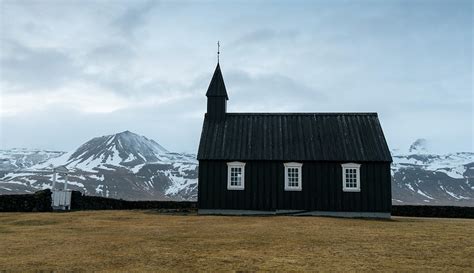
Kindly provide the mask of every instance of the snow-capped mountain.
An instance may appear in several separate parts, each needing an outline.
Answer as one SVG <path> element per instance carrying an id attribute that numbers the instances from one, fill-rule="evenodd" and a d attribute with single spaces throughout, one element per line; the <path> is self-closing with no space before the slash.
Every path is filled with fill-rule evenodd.
<path id="1" fill-rule="evenodd" d="M 183 200 L 196 200 L 197 194 L 198 163 L 193 154 L 171 153 L 156 142 L 140 135 L 126 131 L 117 134 L 94 138 L 70 153 L 20 149 L 4 150 L 0 151 L 0 161 L 4 169 L 0 169 L 0 194 L 33 192 L 42 189 L 51 187 L 52 181 L 51 166 L 65 165 L 70 170 L 69 179 L 69 188 L 82 191 L 87 194 L 134 200 L 162 200 L 166 199 Z M 391 168 L 392 174 L 392 204 L 458 205 L 463 206 L 474 206 L 474 153 L 462 152 L 440 155 L 429 152 L 427 140 L 419 139 L 412 144 L 407 152 L 392 151 L 393 163 Z M 60 176 L 58 180 L 60 187 L 64 177 Z"/>
<path id="2" fill-rule="evenodd" d="M 15 147 L 14 149 L 0 150 L 0 171 L 9 171 L 22 169 L 30 167 L 46 160 L 60 156 L 64 154 L 64 152 L 58 151 L 52 151 L 36 149 L 28 149 L 24 148 L 20 149 Z"/>
<path id="3" fill-rule="evenodd" d="M 51 167 L 65 165 L 70 171 L 68 178 L 69 188 L 82 191 L 89 195 L 93 195 L 136 200 L 162 200 L 166 199 L 187 200 L 197 199 L 197 162 L 194 155 L 169 152 L 155 141 L 128 131 L 113 135 L 103 136 L 94 138 L 82 145 L 76 150 L 45 161 L 29 168 L 7 173 L 0 179 L 0 193 L 29 192 L 51 187 L 52 181 Z M 59 177 L 58 182 L 63 183 L 64 177 Z"/>
<path id="4" fill-rule="evenodd" d="M 427 141 L 423 139 L 419 139 L 412 144 L 407 153 L 392 152 L 393 162 L 391 169 L 392 171 L 392 192 L 393 204 L 418 204 L 474 206 L 474 153 L 468 152 L 464 152 L 452 153 L 441 155 L 430 153 L 427 147 Z"/>
<path id="5" fill-rule="evenodd" d="M 129 131 L 125 131 L 117 134 L 98 137 L 94 138 L 80 146 L 77 150 L 67 153 L 60 157 L 49 161 L 34 167 L 39 168 L 47 167 L 47 163 L 55 166 L 64 165 L 71 169 L 79 169 L 85 171 L 92 171 L 107 165 L 111 165 L 121 167 L 128 167 L 151 162 L 158 162 L 166 159 L 169 152 L 156 142 L 145 137 L 133 133 Z"/>

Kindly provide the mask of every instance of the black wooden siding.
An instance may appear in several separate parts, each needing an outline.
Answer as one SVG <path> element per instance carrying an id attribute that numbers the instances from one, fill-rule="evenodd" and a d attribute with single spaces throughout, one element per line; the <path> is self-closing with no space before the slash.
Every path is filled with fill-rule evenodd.
<path id="1" fill-rule="evenodd" d="M 300 161 L 304 160 L 323 161 L 391 162 L 392 158 L 376 113 L 239 113 L 226 113 L 224 119 L 210 119 L 207 113 L 205 117 L 198 153 L 198 160 L 273 160 Z M 210 98 L 209 103 L 213 103 Z"/>
<path id="2" fill-rule="evenodd" d="M 207 103 L 207 111 L 209 118 L 213 120 L 214 121 L 221 121 L 225 119 L 226 113 L 226 105 L 227 101 L 222 97 L 209 97 Z"/>
<path id="3" fill-rule="evenodd" d="M 288 161 L 245 161 L 245 190 L 227 190 L 227 161 L 215 161 L 201 160 L 199 166 L 199 182 L 198 201 L 200 209 L 228 209 L 251 210 L 309 210 L 332 211 L 381 212 L 391 212 L 391 190 L 390 163 L 378 162 L 368 162 L 362 163 L 360 172 L 361 192 L 343 192 L 342 187 L 342 168 L 340 164 L 345 162 L 302 162 L 302 191 L 284 191 L 284 167 L 283 163 Z"/>

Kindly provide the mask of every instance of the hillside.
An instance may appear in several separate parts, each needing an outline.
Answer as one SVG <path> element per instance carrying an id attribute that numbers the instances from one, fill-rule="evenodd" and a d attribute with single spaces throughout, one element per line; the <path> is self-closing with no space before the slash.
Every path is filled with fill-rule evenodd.
<path id="1" fill-rule="evenodd" d="M 58 151 L 52 151 L 37 149 L 21 149 L 16 148 L 12 149 L 6 149 L 0 150 L 0 172 L 5 171 L 13 171 L 28 168 L 33 166 L 37 164 L 48 160 L 52 158 L 58 157 L 64 154 L 66 152 Z"/>
<path id="2" fill-rule="evenodd" d="M 71 152 L 31 150 L 23 149 L 1 150 L 0 160 L 3 164 L 0 170 L 0 194 L 32 192 L 51 187 L 51 166 L 66 165 L 71 171 L 69 179 L 71 188 L 93 195 L 134 200 L 197 200 L 198 163 L 193 154 L 175 153 L 169 151 L 155 141 L 128 131 L 116 134 L 98 137 L 92 139 Z M 391 168 L 392 176 L 392 204 L 406 205 L 411 204 L 474 206 L 474 153 L 464 152 L 437 154 L 429 151 L 425 140 L 420 139 L 414 142 L 406 152 L 392 151 L 393 163 Z M 64 177 L 59 177 L 60 184 Z"/>
<path id="3" fill-rule="evenodd" d="M 134 200 L 164 200 L 168 199 L 181 200 L 196 200 L 197 186 L 197 162 L 194 155 L 190 154 L 170 152 L 154 141 L 131 132 L 126 131 L 117 134 L 98 137 L 92 139 L 82 145 L 76 150 L 48 160 L 25 169 L 5 173 L 0 181 L 0 193 L 32 192 L 37 190 L 51 187 L 52 176 L 51 171 L 52 166 L 65 165 L 70 171 L 69 180 L 69 188 L 81 191 L 89 195 L 93 195 Z M 60 186 L 64 178 L 59 176 L 58 181 Z"/>
<path id="4" fill-rule="evenodd" d="M 393 204 L 455 205 L 460 206 L 474 206 L 474 153 L 466 152 L 462 152 L 443 154 L 437 154 L 430 152 L 426 147 L 426 141 L 422 140 L 416 140 L 406 153 L 392 152 L 393 162 L 391 169 L 392 171 L 392 200 Z"/>

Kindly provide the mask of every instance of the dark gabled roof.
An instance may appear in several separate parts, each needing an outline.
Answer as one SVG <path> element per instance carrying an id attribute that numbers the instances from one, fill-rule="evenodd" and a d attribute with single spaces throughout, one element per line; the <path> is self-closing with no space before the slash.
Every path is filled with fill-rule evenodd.
<path id="1" fill-rule="evenodd" d="M 225 97 L 228 101 L 228 96 L 227 94 L 225 85 L 221 71 L 219 63 L 218 63 L 210 83 L 207 91 L 206 94 L 207 97 Z"/>
<path id="2" fill-rule="evenodd" d="M 205 116 L 197 160 L 265 160 L 302 161 L 308 160 L 321 161 L 340 161 L 349 162 L 372 161 L 391 162 L 392 158 L 376 113 L 227 113 L 224 121 L 213 121 Z"/>

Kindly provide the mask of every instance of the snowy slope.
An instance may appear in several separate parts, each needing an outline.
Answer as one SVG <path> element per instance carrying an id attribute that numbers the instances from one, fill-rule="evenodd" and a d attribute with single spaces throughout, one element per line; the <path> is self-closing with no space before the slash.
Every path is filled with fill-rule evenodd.
<path id="1" fill-rule="evenodd" d="M 50 159 L 60 156 L 64 154 L 64 152 L 58 151 L 52 151 L 37 149 L 15 148 L 12 149 L 4 150 L 0 150 L 0 171 L 6 171 L 17 170 L 27 168 Z"/>
<path id="2" fill-rule="evenodd" d="M 123 166 L 133 166 L 150 162 L 157 162 L 162 160 L 168 158 L 169 152 L 156 142 L 145 137 L 133 133 L 129 131 L 125 131 L 118 134 L 96 137 L 80 146 L 77 150 L 63 155 L 63 156 L 44 163 L 39 168 L 44 167 L 48 164 L 59 165 L 65 165 L 71 169 L 80 169 L 86 171 L 91 171 L 102 166 L 111 165 L 122 167 Z"/>
<path id="3" fill-rule="evenodd" d="M 126 199 L 158 200 L 167 199 L 195 199 L 197 195 L 197 162 L 194 155 L 169 152 L 155 141 L 128 131 L 116 134 L 98 137 L 92 139 L 82 145 L 76 150 L 33 166 L 29 168 L 7 173 L 0 179 L 0 193 L 31 192 L 40 189 L 51 187 L 51 167 L 64 165 L 71 171 L 68 181 L 72 189 L 83 191 L 87 194 Z M 59 176 L 59 186 L 64 178 Z"/>
<path id="4" fill-rule="evenodd" d="M 33 192 L 37 190 L 51 187 L 51 166 L 65 165 L 72 171 L 69 177 L 70 188 L 82 191 L 90 195 L 94 195 L 135 200 L 160 200 L 164 199 L 187 200 L 196 200 L 197 194 L 198 163 L 193 154 L 171 153 L 154 141 L 128 131 L 116 134 L 94 138 L 70 153 L 33 150 L 10 150 L 0 153 L 5 162 L 12 162 L 2 166 L 12 166 L 8 170 L 0 170 L 0 194 Z M 416 140 L 406 152 L 393 151 L 392 156 L 394 161 L 391 168 L 392 176 L 392 204 L 458 205 L 465 206 L 474 206 L 474 153 L 462 152 L 439 155 L 429 151 L 426 140 Z M 59 186 L 65 178 L 59 177 Z M 45 162 L 36 165 L 45 158 Z"/>
<path id="5" fill-rule="evenodd" d="M 426 146 L 426 140 L 417 140 L 411 146 L 408 153 L 392 152 L 393 162 L 391 169 L 392 173 L 392 195 L 394 204 L 422 204 L 474 206 L 474 153 L 466 152 L 451 153 L 441 155 L 430 153 Z"/>

